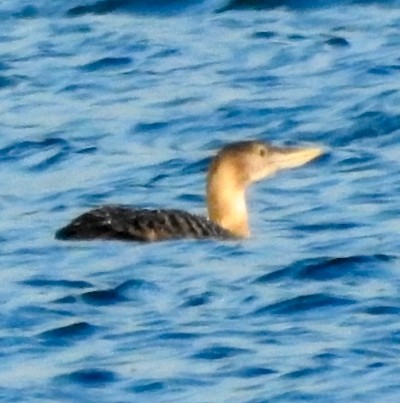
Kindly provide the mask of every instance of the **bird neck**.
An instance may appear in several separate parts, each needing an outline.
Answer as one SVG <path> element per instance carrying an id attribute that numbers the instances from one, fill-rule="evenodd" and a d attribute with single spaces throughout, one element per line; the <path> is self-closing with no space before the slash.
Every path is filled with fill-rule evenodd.
<path id="1" fill-rule="evenodd" d="M 207 202 L 209 219 L 239 237 L 246 237 L 250 235 L 248 220 L 247 208 L 245 195 L 246 187 L 246 183 L 242 178 L 243 175 L 238 171 L 233 164 L 219 164 L 213 162 L 208 173 L 207 188 Z"/>

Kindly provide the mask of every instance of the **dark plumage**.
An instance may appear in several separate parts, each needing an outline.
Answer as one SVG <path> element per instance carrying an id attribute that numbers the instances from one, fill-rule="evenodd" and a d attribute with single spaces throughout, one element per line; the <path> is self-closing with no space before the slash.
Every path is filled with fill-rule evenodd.
<path id="1" fill-rule="evenodd" d="M 209 237 L 220 238 L 233 238 L 233 234 L 204 217 L 177 210 L 159 210 L 137 209 L 121 206 L 105 206 L 89 211 L 79 216 L 66 226 L 56 232 L 56 238 L 62 240 L 76 240 L 109 239 L 146 242 L 182 238 L 205 238 Z"/>

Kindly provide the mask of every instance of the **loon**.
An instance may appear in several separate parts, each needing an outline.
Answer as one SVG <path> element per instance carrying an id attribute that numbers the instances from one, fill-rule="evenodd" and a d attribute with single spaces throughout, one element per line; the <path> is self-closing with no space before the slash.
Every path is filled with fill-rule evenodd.
<path id="1" fill-rule="evenodd" d="M 319 148 L 299 148 L 275 147 L 260 141 L 242 141 L 229 144 L 222 148 L 212 160 L 209 167 L 207 178 L 207 196 L 208 218 L 179 210 L 165 209 L 161 210 L 139 209 L 115 205 L 106 205 L 84 213 L 56 232 L 56 238 L 62 240 L 82 240 L 105 239 L 146 242 L 187 238 L 215 238 L 224 239 L 245 238 L 250 235 L 248 216 L 245 194 L 248 185 L 261 179 L 272 175 L 276 172 L 283 169 L 298 167 L 320 156 L 324 152 Z"/>

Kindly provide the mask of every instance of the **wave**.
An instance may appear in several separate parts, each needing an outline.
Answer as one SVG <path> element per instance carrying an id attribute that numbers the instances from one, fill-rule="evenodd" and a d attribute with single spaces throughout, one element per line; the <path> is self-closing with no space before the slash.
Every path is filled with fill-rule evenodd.
<path id="1" fill-rule="evenodd" d="M 369 275 L 377 270 L 382 272 L 382 268 L 376 269 L 384 263 L 391 264 L 398 258 L 396 256 L 381 254 L 363 255 L 344 257 L 326 258 L 306 259 L 295 263 L 282 269 L 265 274 L 255 280 L 256 283 L 263 283 L 282 280 L 284 278 L 291 278 L 299 280 L 312 280 L 325 281 L 345 277 L 349 279 L 353 279 L 359 277 L 364 277 Z"/>
<path id="2" fill-rule="evenodd" d="M 94 14 L 99 15 L 113 13 L 131 13 L 163 15 L 191 12 L 191 13 L 200 11 L 212 13 L 219 13 L 237 10 L 265 10 L 279 8 L 300 9 L 326 8 L 341 5 L 365 5 L 396 6 L 400 5 L 400 0 L 332 0 L 328 1 L 320 0 L 207 0 L 153 0 L 149 1 L 143 0 L 94 0 L 90 1 L 76 0 L 68 3 L 59 1 L 55 1 L 50 4 L 43 0 L 37 2 L 35 6 L 31 4 L 24 4 L 25 2 L 16 3 L 15 9 L 0 10 L 0 17 L 4 18 L 11 17 L 22 19 L 29 19 L 39 17 L 63 14 L 70 17 L 77 17 L 88 14 Z"/>
<path id="3" fill-rule="evenodd" d="M 399 4 L 399 0 L 369 0 L 365 1 L 357 0 L 333 0 L 329 1 L 319 0 L 257 0 L 201 1 L 171 0 L 169 1 L 155 0 L 148 2 L 144 0 L 101 0 L 90 4 L 78 5 L 68 10 L 67 15 L 72 16 L 76 16 L 89 13 L 102 14 L 117 11 L 148 13 L 174 13 L 192 9 L 198 9 L 200 5 L 205 10 L 219 13 L 234 10 L 248 9 L 259 10 L 278 8 L 284 7 L 295 9 L 318 8 L 328 7 L 343 4 L 382 4 L 391 5 Z"/>
<path id="4" fill-rule="evenodd" d="M 116 11 L 127 11 L 151 13 L 156 12 L 171 13 L 183 10 L 190 7 L 191 3 L 184 0 L 172 0 L 168 1 L 154 0 L 150 2 L 139 0 L 101 0 L 90 4 L 78 5 L 68 10 L 67 15 L 72 16 L 76 16 L 89 13 L 100 14 L 104 14 Z"/>
<path id="5" fill-rule="evenodd" d="M 282 7 L 297 9 L 330 7 L 331 6 L 351 4 L 358 4 L 362 5 L 374 3 L 380 5 L 382 4 L 391 5 L 399 4 L 397 0 L 368 0 L 364 1 L 358 0 L 333 0 L 329 1 L 321 0 L 249 0 L 230 0 L 225 6 L 218 10 L 221 12 L 240 9 L 256 9 L 254 10 L 270 9 Z"/>

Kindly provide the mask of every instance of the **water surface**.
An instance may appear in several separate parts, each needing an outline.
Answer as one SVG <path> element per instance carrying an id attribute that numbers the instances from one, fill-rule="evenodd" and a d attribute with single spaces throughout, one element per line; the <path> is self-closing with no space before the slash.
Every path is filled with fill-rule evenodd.
<path id="1" fill-rule="evenodd" d="M 399 394 L 399 294 L 400 116 L 398 106 L 400 102 L 400 14 L 398 1 L 272 2 L 263 1 L 143 2 L 135 1 L 59 2 L 6 0 L 0 6 L 1 29 L 0 66 L 0 160 L 2 176 L 0 242 L 1 349 L 0 394 L 2 401 L 214 402 L 371 401 L 397 401 Z M 174 207 L 204 214 L 204 174 L 211 155 L 226 142 L 257 138 L 277 144 L 322 145 L 326 156 L 300 169 L 287 171 L 253 187 L 249 193 L 253 238 L 236 242 L 184 241 L 145 245 L 113 242 L 62 243 L 53 239 L 54 231 L 83 210 L 104 203 L 120 203 L 143 207 Z"/>

